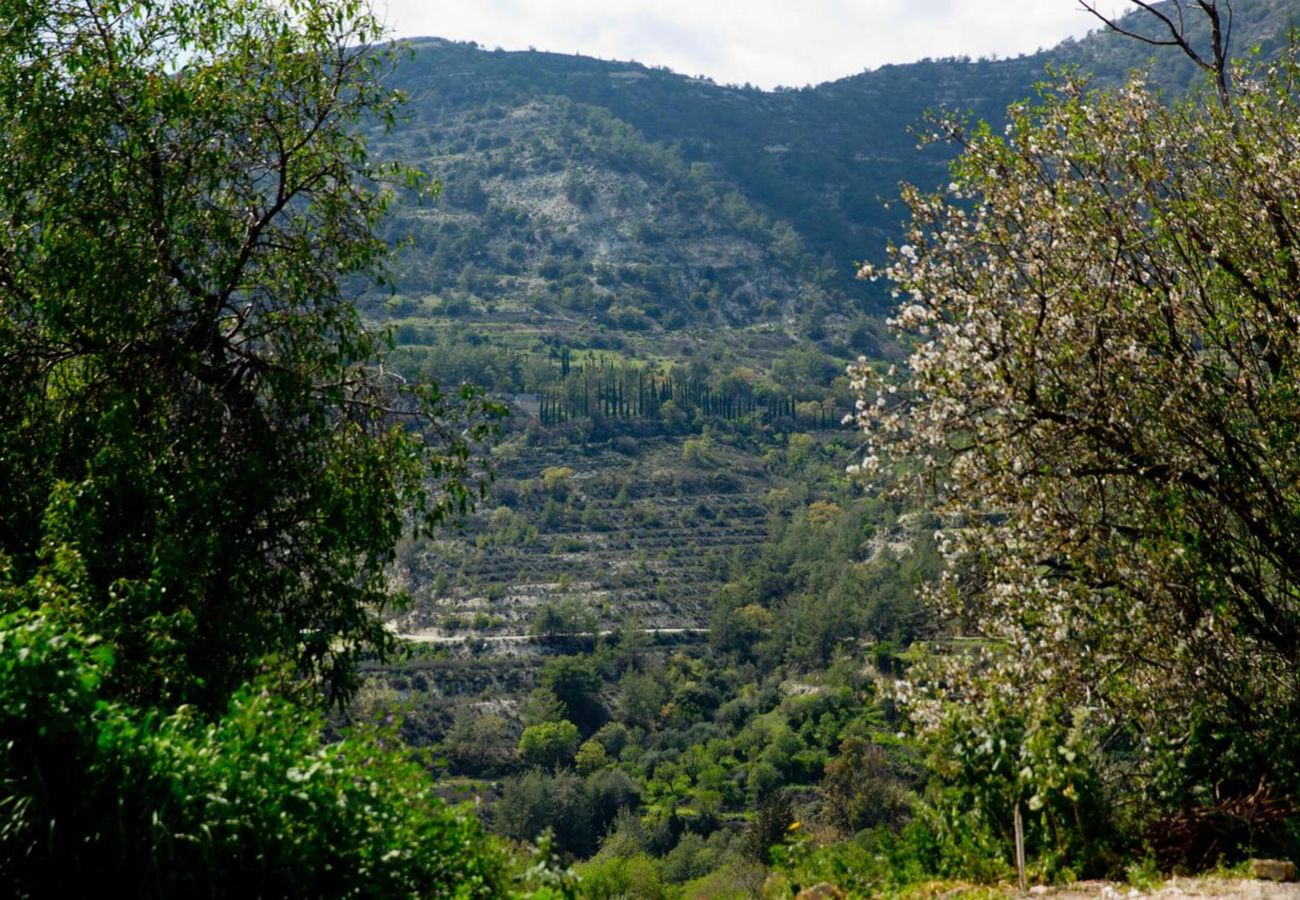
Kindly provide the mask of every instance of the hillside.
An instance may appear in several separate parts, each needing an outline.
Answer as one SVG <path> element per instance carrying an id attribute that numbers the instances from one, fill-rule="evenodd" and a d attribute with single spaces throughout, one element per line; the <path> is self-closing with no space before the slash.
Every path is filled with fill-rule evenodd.
<path id="1" fill-rule="evenodd" d="M 402 292 L 419 294 L 459 288 L 483 299 L 506 295 L 531 307 L 555 305 L 555 291 L 594 295 L 568 298 L 565 307 L 601 305 L 612 292 L 662 326 L 798 319 L 804 335 L 826 317 L 885 311 L 889 298 L 852 278 L 855 259 L 879 259 L 898 219 L 881 202 L 895 197 L 901 180 L 931 186 L 943 179 L 947 153 L 937 147 L 919 152 L 912 130 L 929 110 L 948 108 L 997 123 L 1008 103 L 1030 96 L 1048 64 L 1079 66 L 1109 84 L 1151 64 L 1156 81 L 1180 91 L 1196 81 L 1199 72 L 1187 58 L 1100 30 L 1047 51 L 1004 60 L 945 59 L 887 66 L 819 86 L 771 91 L 711 82 L 641 65 L 535 51 L 508 52 L 434 39 L 416 39 L 391 81 L 411 95 L 410 118 L 384 139 L 381 151 L 425 167 L 445 182 L 445 195 L 430 210 L 397 219 L 393 236 L 412 235 L 417 249 L 398 269 Z M 1234 11 L 1233 47 L 1269 54 L 1284 45 L 1289 23 L 1282 0 L 1257 0 Z M 1132 28 L 1149 27 L 1133 16 Z"/>
<path id="2" fill-rule="evenodd" d="M 491 494 L 453 532 L 401 544 L 391 581 L 412 599 L 388 624 L 414 644 L 412 659 L 374 666 L 360 713 L 401 707 L 409 742 L 432 746 L 451 788 L 485 801 L 493 830 L 523 841 L 551 826 L 560 852 L 588 862 L 587 879 L 639 865 L 663 876 L 665 896 L 719 896 L 720 885 L 754 896 L 786 847 L 785 871 L 815 870 L 790 822 L 817 822 L 822 864 L 848 889 L 874 893 L 935 849 L 905 843 L 929 827 L 910 812 L 931 775 L 895 704 L 896 677 L 908 667 L 983 649 L 943 624 L 916 593 L 939 569 L 934 519 L 871 495 L 843 473 L 860 453 L 857 434 L 839 424 L 854 402 L 843 367 L 860 354 L 883 364 L 903 357 L 884 324 L 895 300 L 882 288 L 854 280 L 855 260 L 881 258 L 903 212 L 885 205 L 902 181 L 933 187 L 945 181 L 948 148 L 918 149 L 911 130 L 930 109 L 964 110 L 999 127 L 1006 105 L 1032 95 L 1047 66 L 1079 66 L 1110 87 L 1141 67 L 1169 93 L 1182 94 L 1201 76 L 1184 57 L 1101 32 L 1047 51 L 1010 60 L 932 60 L 882 68 L 814 87 L 764 92 L 639 65 L 533 51 L 512 53 L 432 38 L 415 40 L 391 81 L 410 95 L 409 116 L 375 141 L 380 155 L 418 164 L 443 182 L 438 198 L 398 206 L 386 236 L 402 246 L 393 269 L 394 294 L 369 301 L 368 315 L 393 328 L 393 364 L 403 373 L 478 384 L 511 408 L 490 459 L 496 478 Z M 1233 46 L 1272 55 L 1283 45 L 1289 8 L 1279 0 L 1237 9 Z M 1109 854 L 1113 822 L 1098 822 L 1086 869 L 1123 878 L 1125 864 Z M 1079 872 L 1048 859 L 1034 877 L 1068 881 Z M 993 862 L 981 878 L 1006 878 L 1005 861 Z M 548 751 L 531 740 L 545 733 L 560 742 Z"/>
<path id="3" fill-rule="evenodd" d="M 372 304 L 371 314 L 395 328 L 398 368 L 448 383 L 473 382 L 516 405 L 496 462 L 501 479 L 495 496 L 461 534 L 406 554 L 403 579 L 419 601 L 401 625 L 410 632 L 489 621 L 499 630 L 525 629 L 536 607 L 572 595 L 595 605 L 606 628 L 628 613 L 660 628 L 704 625 L 722 560 L 746 559 L 764 525 L 764 499 L 789 473 L 762 459 L 785 454 L 788 436 L 836 422 L 851 408 L 842 367 L 859 353 L 878 359 L 898 356 L 880 319 L 891 298 L 851 276 L 854 259 L 882 254 L 898 213 L 882 205 L 903 180 L 932 185 L 944 177 L 945 148 L 918 149 L 910 131 L 930 108 L 962 109 L 997 122 L 1006 104 L 1030 94 L 1048 63 L 1083 66 L 1109 84 L 1145 63 L 1170 90 L 1184 90 L 1198 75 L 1186 58 L 1111 34 L 1099 32 L 1048 51 L 1007 60 L 934 60 L 885 67 L 815 87 L 770 91 L 718 84 L 646 66 L 541 52 L 504 52 L 430 38 L 414 40 L 391 80 L 410 95 L 407 117 L 375 140 L 379 154 L 417 164 L 442 180 L 442 193 L 431 202 L 400 204 L 387 228 L 402 248 L 393 270 L 396 293 Z M 1274 53 L 1285 29 L 1284 4 L 1270 1 L 1236 11 L 1234 43 Z M 712 463 L 684 463 L 684 442 L 711 428 L 725 438 Z M 573 496 L 549 497 L 538 486 L 546 469 L 573 471 Z M 674 408 L 646 404 L 645 385 L 672 379 Z M 846 445 L 829 456 L 842 466 L 852 456 Z M 695 405 L 689 384 L 714 400 Z M 802 489 L 811 503 L 821 490 L 811 483 Z"/>
<path id="4" fill-rule="evenodd" d="M 112 882 L 125 894 L 687 900 L 996 896 L 1294 896 L 1300 852 L 1300 66 L 1300 34 L 1281 42 L 1296 4 L 1266 0 L 1158 0 L 1127 7 L 1213 22 L 1213 66 L 1197 55 L 1207 35 L 1168 23 L 1184 56 L 1102 34 L 1014 60 L 923 60 L 804 88 L 761 91 L 638 65 L 421 38 L 390 54 L 376 12 L 350 0 L 89 3 L 9 3 L 0 35 L 0 875 L 14 897 L 85 896 Z M 962 147 L 915 148 L 910 129 L 933 106 L 987 119 L 949 132 Z M 1264 62 L 1228 70 L 1219 12 L 1229 15 L 1235 53 Z M 1026 106 L 1047 63 L 1096 72 L 1060 74 Z M 1108 90 L 1151 57 L 1150 75 Z"/>

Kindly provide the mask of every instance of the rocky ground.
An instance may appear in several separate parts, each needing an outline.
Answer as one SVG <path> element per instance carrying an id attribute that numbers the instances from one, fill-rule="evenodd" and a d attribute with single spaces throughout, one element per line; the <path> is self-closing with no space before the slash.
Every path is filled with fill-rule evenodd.
<path id="1" fill-rule="evenodd" d="M 1193 878 L 1175 877 L 1143 890 L 1126 884 L 1103 881 L 1086 881 L 1058 887 L 1034 886 L 1024 895 L 1011 885 L 987 886 L 955 885 L 951 882 L 937 882 L 911 890 L 905 895 L 911 900 L 922 898 L 941 898 L 945 900 L 988 900 L 995 897 L 1042 897 L 1054 900 L 1136 900 L 1143 898 L 1259 898 L 1263 900 L 1300 900 L 1300 882 L 1202 876 Z M 849 896 L 828 884 L 820 884 L 806 888 L 798 894 L 796 900 L 840 900 Z"/>
<path id="2" fill-rule="evenodd" d="M 1175 877 L 1152 889 L 1144 890 L 1103 882 L 1084 882 L 1053 889 L 1031 889 L 1031 895 L 1047 896 L 1061 900 L 1084 900 L 1089 897 L 1104 900 L 1119 900 L 1130 897 L 1183 898 L 1268 898 L 1274 900 L 1293 898 L 1300 900 L 1300 883 L 1228 878 L 1181 878 Z"/>

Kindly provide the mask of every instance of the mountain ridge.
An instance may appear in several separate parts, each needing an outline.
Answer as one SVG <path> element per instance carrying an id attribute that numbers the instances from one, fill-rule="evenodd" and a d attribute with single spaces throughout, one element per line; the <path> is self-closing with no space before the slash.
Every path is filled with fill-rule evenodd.
<path id="1" fill-rule="evenodd" d="M 399 290 L 406 295 L 440 296 L 463 287 L 470 300 L 449 305 L 487 311 L 492 295 L 511 296 L 553 320 L 556 309 L 596 317 L 609 329 L 668 329 L 763 324 L 851 352 L 876 350 L 876 339 L 856 348 L 843 336 L 856 316 L 878 317 L 888 312 L 891 298 L 880 288 L 854 280 L 855 262 L 879 258 L 897 227 L 898 211 L 883 204 L 904 180 L 926 187 L 942 183 L 949 153 L 941 148 L 918 149 L 911 131 L 928 109 L 955 108 L 996 123 L 1008 104 L 1031 94 L 1049 62 L 1091 69 L 1105 85 L 1155 57 L 1154 78 L 1180 92 L 1197 77 L 1195 66 L 1175 51 L 1162 53 L 1131 39 L 1098 31 L 1047 51 L 1004 59 L 945 59 L 886 65 L 812 87 L 767 91 L 674 73 L 663 67 L 541 51 L 502 51 L 435 37 L 407 39 L 412 56 L 398 65 L 391 82 L 411 95 L 409 120 L 378 140 L 382 152 L 422 166 L 443 180 L 447 191 L 432 209 L 400 215 L 393 239 L 415 237 L 425 253 L 407 253 L 398 265 Z M 1281 46 L 1287 4 L 1273 0 L 1237 10 L 1237 47 L 1259 44 L 1265 54 Z M 651 284 L 628 284 L 620 276 L 649 268 Z M 530 141 L 547 147 L 525 159 L 513 149 Z M 468 253 L 448 250 L 465 244 L 466 235 L 479 246 Z M 619 187 L 642 203 L 616 203 Z M 717 285 L 718 271 L 733 273 L 729 284 Z M 574 196 L 587 202 L 576 213 Z"/>

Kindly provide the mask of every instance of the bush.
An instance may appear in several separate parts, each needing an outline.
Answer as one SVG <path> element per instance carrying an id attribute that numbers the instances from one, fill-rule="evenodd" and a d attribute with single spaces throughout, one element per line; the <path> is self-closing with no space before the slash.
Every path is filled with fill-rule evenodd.
<path id="1" fill-rule="evenodd" d="M 728 849 L 729 834 L 724 831 L 718 831 L 709 836 L 707 840 L 694 832 L 687 832 L 679 839 L 678 844 L 661 860 L 661 874 L 665 881 L 678 884 L 702 877 L 716 868 Z"/>
<path id="2" fill-rule="evenodd" d="M 1023 706 L 993 704 L 980 712 L 955 703 L 931 739 L 930 769 L 934 773 L 920 827 L 931 829 L 947 868 L 938 874 L 999 877 L 1013 856 L 1012 822 L 1017 804 L 1023 813 L 1026 855 L 1031 867 L 1047 879 L 1071 880 L 1078 875 L 1104 875 L 1114 864 L 1113 847 L 1123 840 L 1098 772 L 1099 752 L 1087 728 L 1086 713 L 1071 714 L 1049 704 L 1027 704 Z"/>
<path id="3" fill-rule="evenodd" d="M 892 861 L 880 853 L 880 848 L 867 841 L 842 841 L 824 846 L 816 846 L 811 841 L 794 840 L 780 850 L 775 868 L 779 875 L 774 880 L 781 879 L 788 883 L 793 891 L 823 882 L 829 883 L 856 896 L 877 896 L 894 893 L 883 889 L 887 885 L 901 887 L 909 883 L 905 880 L 908 869 L 894 870 L 890 868 Z"/>
<path id="4" fill-rule="evenodd" d="M 600 900 L 658 900 L 666 895 L 657 869 L 653 860 L 642 854 L 630 858 L 612 857 L 596 859 L 579 869 L 581 896 Z"/>
<path id="5" fill-rule="evenodd" d="M 590 802 L 595 832 L 602 835 L 621 813 L 636 810 L 641 800 L 641 793 L 637 783 L 626 773 L 617 769 L 597 771 L 586 778 L 585 788 Z"/>
<path id="6" fill-rule="evenodd" d="M 554 767 L 571 760 L 579 740 L 579 731 L 576 725 L 566 720 L 544 722 L 525 728 L 520 739 L 518 749 L 525 762 L 540 767 Z"/>
<path id="7" fill-rule="evenodd" d="M 107 882 L 128 895 L 303 896 L 437 894 L 500 896 L 501 856 L 484 838 L 473 815 L 439 801 L 424 770 L 398 747 L 394 728 L 354 730 L 338 743 L 324 743 L 320 716 L 253 686 L 236 693 L 224 715 L 208 722 L 186 706 L 170 714 L 146 713 L 99 697 L 99 689 L 113 663 L 105 646 L 62 626 L 49 606 L 0 616 L 0 853 L 0 876 L 18 896 L 78 896 L 100 891 Z"/>

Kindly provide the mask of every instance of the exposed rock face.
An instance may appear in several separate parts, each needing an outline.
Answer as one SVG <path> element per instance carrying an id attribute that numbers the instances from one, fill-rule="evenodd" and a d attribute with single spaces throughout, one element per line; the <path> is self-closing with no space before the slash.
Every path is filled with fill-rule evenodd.
<path id="1" fill-rule="evenodd" d="M 843 900 L 847 895 L 840 889 L 826 882 L 822 882 L 803 889 L 796 895 L 796 900 Z"/>

